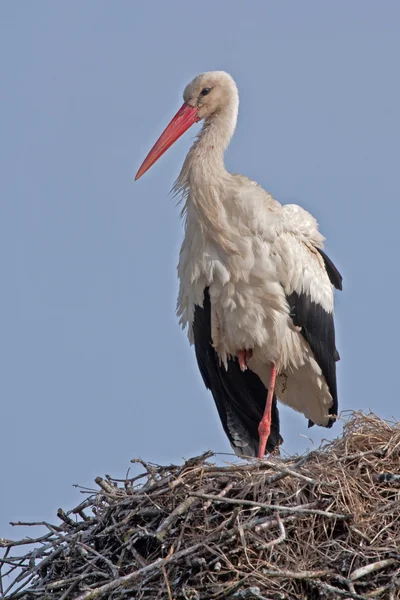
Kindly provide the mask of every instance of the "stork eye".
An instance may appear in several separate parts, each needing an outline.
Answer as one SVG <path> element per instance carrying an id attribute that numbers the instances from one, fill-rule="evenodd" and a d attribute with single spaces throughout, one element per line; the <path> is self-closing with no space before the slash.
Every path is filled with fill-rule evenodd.
<path id="1" fill-rule="evenodd" d="M 207 87 L 208 88 L 203 88 L 200 94 L 201 96 L 205 96 L 209 94 L 211 92 L 211 88 Z"/>

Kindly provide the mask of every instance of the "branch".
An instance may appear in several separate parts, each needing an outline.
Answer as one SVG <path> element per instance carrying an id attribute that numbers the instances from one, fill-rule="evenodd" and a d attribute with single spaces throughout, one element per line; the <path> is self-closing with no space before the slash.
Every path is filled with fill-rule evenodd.
<path id="1" fill-rule="evenodd" d="M 189 496 L 179 504 L 170 514 L 159 526 L 155 533 L 155 534 L 159 541 L 163 541 L 167 535 L 170 529 L 176 520 L 190 509 L 192 505 L 196 503 L 199 499 L 193 496 Z M 211 488 L 209 486 L 200 492 L 206 491 Z"/>
<path id="2" fill-rule="evenodd" d="M 119 587 L 124 586 L 156 570 L 161 570 L 165 562 L 165 558 L 160 558 L 149 565 L 140 569 L 87 592 L 79 596 L 76 600 L 94 600 L 103 597 Z M 200 543 L 178 552 L 170 557 L 168 560 L 168 565 L 173 564 L 183 557 L 187 556 L 197 551 L 203 544 Z"/>
<path id="3" fill-rule="evenodd" d="M 354 581 L 363 577 L 373 572 L 378 570 L 383 569 L 400 561 L 394 558 L 390 558 L 384 560 L 378 561 L 357 569 L 351 573 L 350 578 L 351 581 Z"/>
<path id="4" fill-rule="evenodd" d="M 264 544 L 262 544 L 258 546 L 258 550 L 261 550 L 270 548 L 282 542 L 286 539 L 286 533 L 284 525 L 279 515 L 279 513 L 276 513 L 275 518 L 278 524 L 279 529 L 280 533 L 279 537 L 274 540 L 268 542 Z"/>
<path id="5" fill-rule="evenodd" d="M 293 507 L 268 504 L 242 499 L 220 498 L 217 496 L 206 494 L 200 494 L 195 492 L 191 492 L 190 495 L 207 500 L 211 500 L 215 502 L 247 506 L 252 506 L 258 508 L 262 508 L 269 510 L 302 514 L 317 515 L 324 516 L 328 518 L 334 518 L 340 520 L 346 520 L 350 518 L 350 515 L 346 515 L 334 513 L 317 509 L 307 509 L 300 506 Z"/>

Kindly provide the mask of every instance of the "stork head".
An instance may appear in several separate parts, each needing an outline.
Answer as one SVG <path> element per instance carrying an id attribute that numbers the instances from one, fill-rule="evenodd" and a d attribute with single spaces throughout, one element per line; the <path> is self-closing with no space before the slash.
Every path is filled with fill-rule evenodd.
<path id="1" fill-rule="evenodd" d="M 232 77 L 224 71 L 212 71 L 197 75 L 186 87 L 183 95 L 184 103 L 159 138 L 145 159 L 136 175 L 135 180 L 139 179 L 184 132 L 196 122 L 201 120 L 210 121 L 217 115 L 223 113 L 233 104 L 236 111 L 238 103 L 238 93 L 236 85 Z"/>
<path id="2" fill-rule="evenodd" d="M 183 96 L 186 105 L 197 108 L 197 120 L 208 119 L 231 104 L 232 96 L 237 97 L 237 87 L 232 77 L 227 73 L 223 71 L 213 71 L 198 75 L 186 86 Z"/>

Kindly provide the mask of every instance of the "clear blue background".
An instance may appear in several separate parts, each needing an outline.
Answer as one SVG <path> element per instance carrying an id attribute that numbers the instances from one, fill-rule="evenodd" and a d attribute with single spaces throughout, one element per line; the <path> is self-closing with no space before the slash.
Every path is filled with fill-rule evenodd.
<path id="1" fill-rule="evenodd" d="M 195 128 L 177 143 L 137 184 L 131 179 L 156 138 L 181 104 L 183 86 L 202 70 L 228 70 L 238 82 L 241 101 L 238 129 L 225 159 L 229 169 L 257 180 L 282 202 L 298 202 L 316 216 L 327 239 L 327 251 L 344 275 L 344 292 L 337 295 L 340 405 L 342 409 L 371 409 L 386 418 L 398 416 L 399 262 L 399 108 L 400 4 L 397 0 L 273 1 L 206 0 L 157 2 L 85 0 L 20 2 L 10 1 L 1 3 L 0 42 L 1 68 L 0 209 L 1 336 L 0 340 L 1 442 L 0 536 L 17 537 L 24 532 L 10 528 L 7 521 L 54 519 L 57 507 L 71 508 L 82 498 L 72 484 L 92 485 L 95 475 L 123 476 L 135 455 L 164 464 L 208 450 L 230 452 L 211 397 L 204 388 L 185 335 L 179 328 L 175 314 L 177 286 L 176 269 L 182 230 L 174 200 L 168 194 L 195 133 Z M 305 418 L 282 409 L 282 427 L 286 452 L 301 452 L 321 439 L 339 434 L 341 428 L 308 430 Z"/>

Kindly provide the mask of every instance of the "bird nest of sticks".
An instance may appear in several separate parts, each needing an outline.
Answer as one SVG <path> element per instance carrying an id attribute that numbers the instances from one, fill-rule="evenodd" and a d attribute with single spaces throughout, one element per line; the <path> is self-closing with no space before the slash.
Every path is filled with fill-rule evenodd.
<path id="1" fill-rule="evenodd" d="M 400 599 L 400 424 L 385 421 L 372 414 L 354 413 L 345 423 L 342 436 L 303 456 L 286 459 L 275 457 L 243 464 L 215 464 L 212 452 L 189 460 L 181 465 L 160 466 L 140 461 L 144 472 L 120 482 L 109 476 L 95 479 L 99 488 L 71 511 L 58 510 L 58 524 L 43 523 L 43 534 L 36 539 L 0 540 L 3 550 L 0 593 L 2 598 L 27 600 L 156 599 L 176 600 L 245 599 L 302 599 L 315 600 L 323 598 Z"/>

